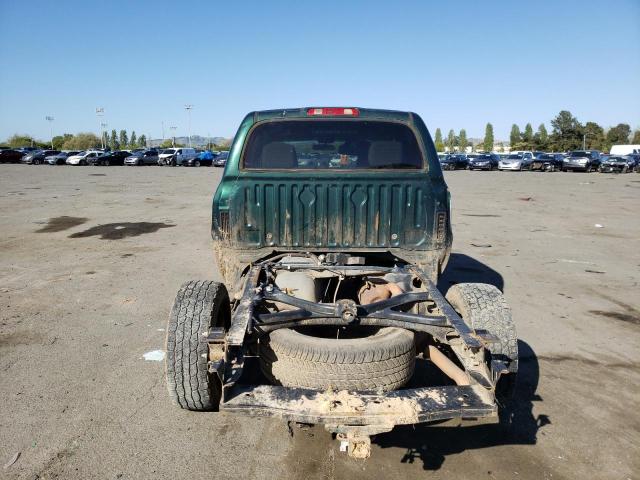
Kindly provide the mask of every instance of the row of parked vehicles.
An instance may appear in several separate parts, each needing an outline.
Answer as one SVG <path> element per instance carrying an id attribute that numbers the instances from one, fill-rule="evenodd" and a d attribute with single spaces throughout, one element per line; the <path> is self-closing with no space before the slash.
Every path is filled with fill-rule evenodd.
<path id="1" fill-rule="evenodd" d="M 140 166 L 149 165 L 172 166 L 191 166 L 195 167 L 206 166 L 224 167 L 229 152 L 222 152 L 189 148 L 185 148 L 114 150 L 100 149 L 80 151 L 66 151 L 25 148 L 26 149 L 0 149 L 0 163 L 12 163 L 62 165 L 96 165 L 100 166 L 121 165 Z"/>
<path id="2" fill-rule="evenodd" d="M 459 153 L 451 154 L 438 153 L 439 159 L 443 170 L 459 170 L 457 169 L 516 171 L 528 170 L 539 171 L 591 171 L 628 173 L 634 171 L 640 172 L 640 150 L 635 150 L 626 154 L 604 154 L 596 150 L 576 150 L 566 153 L 551 153 L 535 151 L 515 151 L 507 154 L 485 153 L 463 154 Z"/>

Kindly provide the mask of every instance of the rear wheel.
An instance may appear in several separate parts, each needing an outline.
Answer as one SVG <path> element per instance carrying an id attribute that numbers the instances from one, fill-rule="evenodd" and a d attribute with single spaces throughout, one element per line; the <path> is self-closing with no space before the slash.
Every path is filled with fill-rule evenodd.
<path id="1" fill-rule="evenodd" d="M 496 388 L 496 397 L 503 406 L 512 398 L 515 388 L 515 382 L 518 370 L 518 343 L 515 326 L 512 318 L 511 311 L 502 293 L 494 285 L 474 283 L 461 283 L 451 287 L 445 296 L 447 300 L 471 328 L 487 330 L 499 339 L 499 343 L 491 345 L 490 351 L 493 358 L 504 362 L 508 369 L 509 373 L 502 376 Z"/>
<path id="2" fill-rule="evenodd" d="M 200 167 L 201 165 L 200 161 L 199 160 L 195 160 L 197 161 L 194 161 L 194 167 Z"/>
<path id="3" fill-rule="evenodd" d="M 218 410 L 221 394 L 221 384 L 216 376 L 208 372 L 209 349 L 206 338 L 211 327 L 219 327 L 228 329 L 230 318 L 230 304 L 226 287 L 222 283 L 210 281 L 190 281 L 182 285 L 175 299 L 168 323 L 166 343 L 166 377 L 169 393 L 174 403 L 184 409 L 200 411 Z"/>

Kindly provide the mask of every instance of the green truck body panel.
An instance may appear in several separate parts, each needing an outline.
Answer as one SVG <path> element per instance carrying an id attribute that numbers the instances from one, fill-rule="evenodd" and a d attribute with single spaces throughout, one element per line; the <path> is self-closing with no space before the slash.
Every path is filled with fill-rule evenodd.
<path id="1" fill-rule="evenodd" d="M 232 144 L 222 179 L 213 199 L 212 234 L 218 250 L 244 258 L 248 262 L 278 252 L 301 250 L 312 251 L 388 251 L 399 257 L 416 261 L 416 255 L 428 256 L 430 261 L 417 263 L 443 263 L 450 249 L 451 237 L 448 191 L 429 132 L 418 115 L 412 113 L 378 110 L 360 109 L 357 118 L 330 118 L 334 120 L 402 122 L 414 131 L 425 161 L 425 167 L 420 170 L 245 170 L 241 168 L 242 151 L 251 130 L 258 123 L 297 119 L 310 119 L 305 108 L 254 112 L 244 118 Z M 438 234 L 438 223 L 445 213 L 445 233 Z"/>

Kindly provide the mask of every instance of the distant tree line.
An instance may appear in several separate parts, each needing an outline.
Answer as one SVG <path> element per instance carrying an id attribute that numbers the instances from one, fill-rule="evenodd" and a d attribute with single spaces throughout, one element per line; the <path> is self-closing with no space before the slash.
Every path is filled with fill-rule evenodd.
<path id="1" fill-rule="evenodd" d="M 594 122 L 587 122 L 583 125 L 569 111 L 563 110 L 551 122 L 552 131 L 549 133 L 544 123 L 540 124 L 535 132 L 531 124 L 527 123 L 522 132 L 517 124 L 512 125 L 509 140 L 511 150 L 532 150 L 555 151 L 561 152 L 569 150 L 582 149 L 583 143 L 587 149 L 609 151 L 612 145 L 619 144 L 640 144 L 640 129 L 633 132 L 628 124 L 621 123 L 607 130 Z M 492 151 L 495 146 L 494 132 L 491 122 L 486 124 L 484 140 L 480 143 L 473 146 L 467 137 L 466 130 L 461 129 L 457 136 L 454 130 L 450 130 L 446 138 L 443 138 L 441 130 L 436 128 L 434 143 L 437 151 L 463 151 L 470 146 L 475 150 Z M 501 145 L 497 145 L 497 149 L 501 150 Z"/>
<path id="2" fill-rule="evenodd" d="M 51 142 L 44 142 L 26 134 L 15 134 L 6 141 L 0 145 L 14 148 L 23 147 L 27 147 L 52 148 L 58 150 L 84 150 L 94 148 L 100 148 L 103 144 L 107 147 L 113 150 L 140 148 L 147 147 L 147 140 L 145 135 L 140 135 L 139 138 L 133 130 L 129 136 L 126 130 L 122 130 L 118 133 L 114 128 L 109 136 L 108 132 L 104 132 L 103 139 L 93 133 L 87 132 L 75 134 L 70 134 L 66 133 L 62 135 L 54 136 Z"/>

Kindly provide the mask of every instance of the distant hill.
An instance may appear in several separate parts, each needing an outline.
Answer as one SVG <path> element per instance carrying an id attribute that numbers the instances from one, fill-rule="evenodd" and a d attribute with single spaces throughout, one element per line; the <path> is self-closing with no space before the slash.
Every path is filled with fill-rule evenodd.
<path id="1" fill-rule="evenodd" d="M 232 139 L 227 138 L 223 137 L 204 137 L 197 135 L 191 135 L 191 143 L 193 147 L 206 147 L 208 144 L 223 145 L 227 146 L 230 145 Z M 156 147 L 162 144 L 166 140 L 171 140 L 171 137 L 167 137 L 165 140 L 161 139 L 152 139 L 148 142 L 150 147 Z M 179 137 L 175 137 L 176 144 L 189 145 L 189 140 L 187 136 L 181 136 Z"/>

